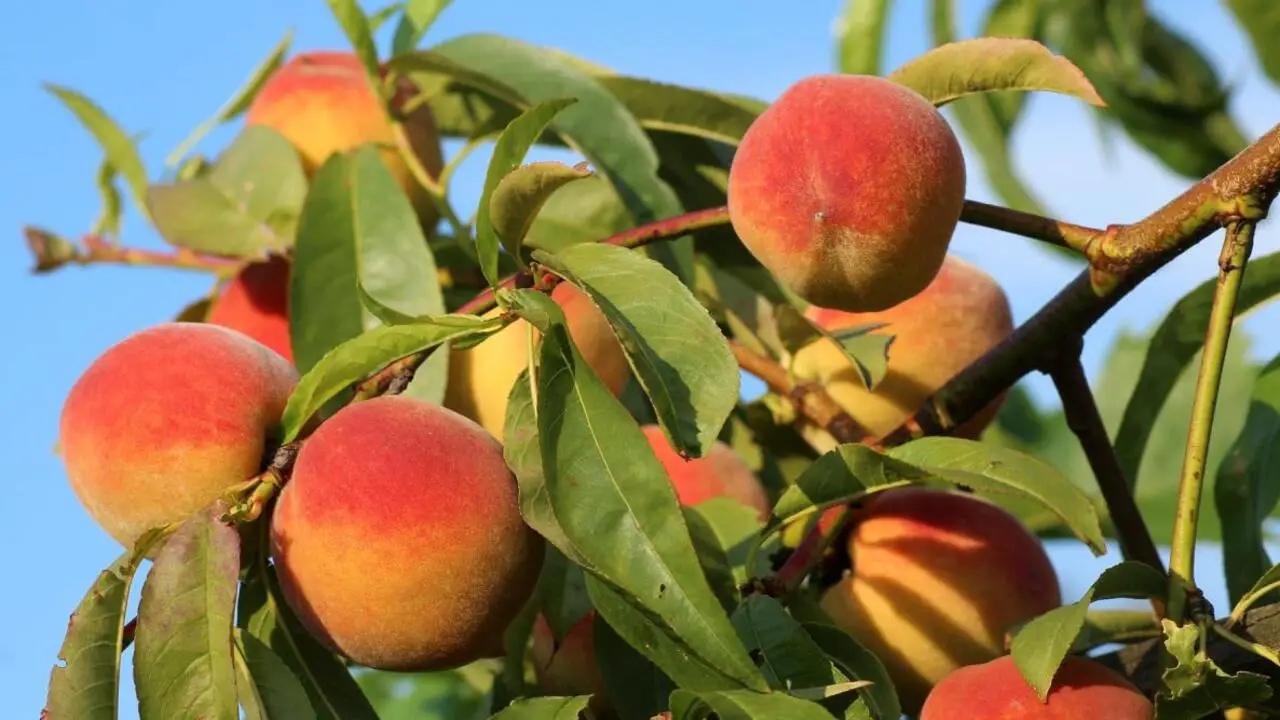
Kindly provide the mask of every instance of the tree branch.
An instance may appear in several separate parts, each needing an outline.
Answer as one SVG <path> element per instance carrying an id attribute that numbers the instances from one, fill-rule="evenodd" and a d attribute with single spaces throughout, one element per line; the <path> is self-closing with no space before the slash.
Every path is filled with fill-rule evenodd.
<path id="1" fill-rule="evenodd" d="M 93 264 L 114 264 L 162 267 L 227 274 L 244 264 L 243 260 L 199 254 L 187 249 L 179 248 L 173 252 L 160 252 L 120 246 L 109 242 L 96 235 L 86 235 L 78 246 L 54 234 L 36 227 L 28 226 L 23 230 L 27 245 L 36 261 L 33 271 L 39 273 L 51 272 L 68 264 L 88 265 Z"/>
<path id="2" fill-rule="evenodd" d="M 962 222 L 997 230 L 1071 249 L 1084 253 L 1092 239 L 1103 232 L 1096 229 L 1072 224 L 1033 214 L 975 201 L 965 200 L 960 218 Z"/>

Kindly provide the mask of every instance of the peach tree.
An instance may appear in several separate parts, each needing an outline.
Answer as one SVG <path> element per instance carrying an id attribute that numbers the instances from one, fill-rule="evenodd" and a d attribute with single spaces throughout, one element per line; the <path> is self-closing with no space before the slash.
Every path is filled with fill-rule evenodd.
<path id="1" fill-rule="evenodd" d="M 64 404 L 58 448 L 84 510 L 125 548 L 75 607 L 49 686 L 43 718 L 116 718 L 127 647 L 142 718 L 901 718 L 1093 717 L 1185 719 L 1274 710 L 1280 627 L 1262 526 L 1275 511 L 1276 362 L 1258 368 L 1228 351 L 1235 318 L 1280 294 L 1280 256 L 1249 257 L 1280 183 L 1280 127 L 1249 142 L 1226 108 L 1227 91 L 1199 49 L 1133 2 L 1000 0 L 992 5 L 981 38 L 957 39 L 949 1 L 932 3 L 933 49 L 890 71 L 880 66 L 889 1 L 851 1 L 840 23 L 837 72 L 799 79 L 773 103 L 621 74 L 566 53 L 491 34 L 463 35 L 423 48 L 424 33 L 449 2 L 408 0 L 369 15 L 352 0 L 328 1 L 351 47 L 291 54 L 287 35 L 240 90 L 154 172 L 103 107 L 68 87 L 47 86 L 101 144 L 101 218 L 79 241 L 33 226 L 25 230 L 39 273 L 77 264 L 117 263 L 211 273 L 212 288 L 165 323 L 124 338 L 86 369 Z M 1143 219 L 1096 228 L 1056 220 L 1013 168 L 1008 142 L 1029 92 L 1075 97 L 1194 185 Z M 1129 387 L 1096 400 L 1079 360 L 1085 333 L 1145 278 L 1222 230 L 1217 277 L 1187 292 L 1147 339 L 1126 339 L 1109 355 L 1107 377 L 1128 376 Z M 959 222 L 1029 239 L 1079 265 L 1079 275 L 1027 321 L 1015 326 L 1002 288 L 984 271 L 948 253 Z M 1070 538 L 1102 557 L 1113 540 L 1120 554 L 1081 597 L 1064 598 L 1042 543 L 1045 537 Z M 1196 586 L 1193 553 L 1200 539 L 1221 539 L 1232 608 L 1216 611 Z M 1267 73 L 1280 79 L 1280 58 L 1268 44 L 1280 21 L 1264 2 L 1229 2 L 1250 32 Z M 492 147 L 477 207 L 461 213 L 450 193 L 460 162 Z M 126 244 L 119 235 L 126 203 L 171 247 L 162 252 Z M 1017 383 L 1033 372 L 1048 374 L 1062 399 L 1061 413 L 1038 411 Z M 213 158 L 194 151 L 209 128 L 243 119 L 243 130 Z M 982 171 L 1003 205 L 965 199 L 968 181 Z M 558 148 L 581 162 L 526 161 L 533 148 Z M 1092 607 L 1119 597 L 1150 602 L 1140 610 Z M 743 399 L 743 372 L 767 386 L 761 398 Z M 139 608 L 129 611 L 130 588 L 146 562 Z M 967 137 L 982 168 L 967 167 L 957 137 Z M 461 142 L 446 160 L 440 138 Z"/>

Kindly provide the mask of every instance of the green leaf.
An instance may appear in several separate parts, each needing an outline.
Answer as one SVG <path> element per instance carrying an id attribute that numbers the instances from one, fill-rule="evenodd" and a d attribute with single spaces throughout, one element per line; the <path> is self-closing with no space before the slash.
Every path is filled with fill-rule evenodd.
<path id="1" fill-rule="evenodd" d="M 449 340 L 481 334 L 501 326 L 501 318 L 482 319 L 471 315 L 445 315 L 426 319 L 416 324 L 377 327 L 337 346 L 323 356 L 300 380 L 291 395 L 282 416 L 285 443 L 297 438 L 309 419 L 329 401 L 355 382 L 401 358 L 424 351 Z"/>
<path id="2" fill-rule="evenodd" d="M 641 78 L 624 76 L 604 76 L 595 78 L 597 82 L 623 103 L 640 124 L 647 129 L 699 137 L 736 146 L 759 113 L 720 94 Z"/>
<path id="3" fill-rule="evenodd" d="M 875 720 L 899 720 L 902 714 L 901 707 L 894 685 L 882 661 L 847 633 L 835 626 L 813 599 L 805 598 L 792 603 L 792 612 L 808 635 L 845 676 L 853 680 L 864 681 L 872 683 L 858 691 Z"/>
<path id="4" fill-rule="evenodd" d="M 134 143 L 121 127 L 100 107 L 87 97 L 69 88 L 46 82 L 43 87 L 58 98 L 77 118 L 94 137 L 105 153 L 106 159 L 124 178 L 135 205 L 144 216 L 150 220 L 145 201 L 148 183 L 146 169 Z"/>
<path id="5" fill-rule="evenodd" d="M 1011 37 L 1037 39 L 1040 20 L 1042 0 L 997 0 L 988 10 L 982 36 L 991 37 Z M 1025 105 L 1026 95 L 1020 92 L 987 93 L 986 97 L 1006 138 L 1012 131 Z"/>
<path id="6" fill-rule="evenodd" d="M 848 74 L 879 75 L 881 71 L 882 49 L 891 3 L 887 0 L 846 0 L 844 12 L 837 21 L 836 39 L 837 43 L 837 68 L 840 73 Z"/>
<path id="7" fill-rule="evenodd" d="M 282 38 L 263 61 L 255 68 L 247 82 L 231 96 L 215 114 L 204 121 L 165 158 L 166 166 L 173 167 L 179 164 L 184 156 L 211 130 L 238 117 L 247 110 L 249 106 L 273 74 L 283 63 L 292 42 L 293 30 L 288 28 Z"/>
<path id="8" fill-rule="evenodd" d="M 1163 720 L 1197 720 L 1218 711 L 1236 707 L 1258 706 L 1270 699 L 1273 693 L 1266 675 L 1244 671 L 1230 675 L 1215 663 L 1200 649 L 1203 645 L 1200 628 L 1196 625 L 1179 626 L 1167 619 L 1161 621 L 1166 635 L 1165 647 L 1174 662 L 1164 670 L 1162 687 L 1155 695 L 1156 716 Z"/>
<path id="9" fill-rule="evenodd" d="M 1207 323 L 1217 282 L 1214 278 L 1204 282 L 1182 297 L 1165 316 L 1151 338 L 1137 383 L 1130 396 L 1114 444 L 1121 467 L 1132 488 L 1136 483 L 1140 464 L 1153 428 L 1162 408 L 1188 363 L 1203 347 L 1205 327 Z M 1280 252 L 1251 261 L 1241 285 L 1236 307 L 1238 318 L 1280 293 Z"/>
<path id="10" fill-rule="evenodd" d="M 205 718 L 209 720 L 239 720 L 232 648 L 232 631 L 240 564 L 240 538 L 236 527 L 217 518 L 227 507 L 220 500 L 184 522 L 157 552 L 154 564 L 143 585 L 135 643 L 134 674 L 140 716 L 163 718 Z"/>
<path id="11" fill-rule="evenodd" d="M 1264 368 L 1255 382 L 1244 427 L 1219 467 L 1214 490 L 1215 504 L 1222 531 L 1224 565 L 1229 601 L 1238 604 L 1247 595 L 1253 595 L 1257 588 L 1254 584 L 1267 574 L 1272 563 L 1264 544 L 1264 523 L 1280 501 L 1280 465 L 1273 456 L 1280 445 L 1280 357 L 1276 357 Z"/>
<path id="12" fill-rule="evenodd" d="M 937 107 L 972 94 L 1002 91 L 1045 91 L 1073 96 L 1100 108 L 1106 104 L 1080 69 L 1063 56 L 1056 55 L 1038 41 L 1020 38 L 976 38 L 949 43 L 935 48 L 902 66 L 887 77 L 892 80 L 917 91 Z"/>
<path id="13" fill-rule="evenodd" d="M 492 227 L 508 254 L 523 267 L 525 263 L 521 254 L 521 246 L 543 205 L 557 190 L 574 181 L 593 177 L 591 171 L 582 166 L 571 167 L 560 162 L 537 162 L 517 167 L 500 179 L 490 198 L 490 217 Z"/>
<path id="14" fill-rule="evenodd" d="M 544 697 L 521 699 L 514 702 L 500 712 L 493 716 L 491 720 L 578 720 L 590 699 L 589 695 L 575 697 Z"/>
<path id="15" fill-rule="evenodd" d="M 58 657 L 65 665 L 55 665 L 50 675 L 46 705 L 41 716 L 53 720 L 115 720 L 118 716 L 120 656 L 123 651 L 123 631 L 131 584 L 140 564 L 161 534 L 157 530 L 140 537 L 139 541 L 102 572 L 72 614 Z"/>
<path id="16" fill-rule="evenodd" d="M 1030 455 L 1018 451 L 954 437 L 927 437 L 898 446 L 889 451 L 889 456 L 925 469 L 942 481 L 970 488 L 979 494 L 998 497 L 1007 495 L 1035 501 L 1061 518 L 1074 535 L 1087 544 L 1100 557 L 1106 550 L 1096 506 L 1082 490 L 1052 466 Z"/>
<path id="17" fill-rule="evenodd" d="M 664 431 L 677 451 L 699 458 L 710 447 L 739 398 L 740 371 L 725 338 L 707 311 L 678 279 L 655 262 L 625 248 L 601 244 L 582 244 L 569 247 L 553 255 L 538 251 L 533 258 L 585 291 L 602 311 L 616 334 L 639 381 L 652 403 Z"/>
<path id="18" fill-rule="evenodd" d="M 310 699 L 310 705 L 318 720 L 378 720 L 378 716 L 349 672 L 343 660 L 322 645 L 307 632 L 281 596 L 274 569 L 267 564 L 267 540 L 265 523 L 261 534 L 259 554 L 241 591 L 237 616 L 237 626 L 269 648 L 291 669 Z"/>
<path id="19" fill-rule="evenodd" d="M 759 665 L 771 688 L 788 691 L 802 688 L 823 687 L 846 680 L 835 669 L 822 650 L 775 598 L 757 593 L 748 597 L 733 615 L 734 626 L 742 643 Z"/>
<path id="20" fill-rule="evenodd" d="M 587 178 L 565 185 L 549 196 L 534 219 L 524 239 L 524 246 L 553 253 L 571 245 L 597 241 L 631 227 L 632 220 L 625 205 L 608 180 L 595 174 Z"/>
<path id="21" fill-rule="evenodd" d="M 668 708 L 670 694 L 675 688 L 674 683 L 657 666 L 628 644 L 600 615 L 596 614 L 593 623 L 594 652 L 604 687 L 604 694 L 612 707 L 620 709 L 619 715 L 624 719 L 649 720 Z"/>
<path id="22" fill-rule="evenodd" d="M 746 691 L 729 691 L 695 692 L 680 688 L 671 694 L 672 720 L 774 720 L 780 718 L 791 720 L 834 720 L 834 716 L 818 704 L 782 693 L 757 693 Z"/>
<path id="23" fill-rule="evenodd" d="M 381 79 L 380 66 L 376 48 L 368 18 L 356 0 L 327 0 L 330 10 L 350 43 L 354 52 L 364 69 L 375 94 L 385 107 L 387 98 Z"/>
<path id="24" fill-rule="evenodd" d="M 576 98 L 566 97 L 537 103 L 519 116 L 504 129 L 497 142 L 489 164 L 476 216 L 476 247 L 483 273 L 491 286 L 496 287 L 500 281 L 498 256 L 500 240 L 495 226 L 491 203 L 494 192 L 503 178 L 516 169 L 536 140 L 561 111 L 577 102 Z M 500 214 L 504 208 L 498 208 Z"/>
<path id="25" fill-rule="evenodd" d="M 1280 6 L 1269 0 L 1226 0 L 1226 4 L 1234 14 L 1241 29 L 1248 34 L 1261 67 L 1273 82 L 1280 83 L 1280 49 L 1276 46 L 1274 39 L 1280 31 Z"/>
<path id="26" fill-rule="evenodd" d="M 111 162 L 104 158 L 96 175 L 96 182 L 102 204 L 102 208 L 99 216 L 94 225 L 93 233 L 98 235 L 115 236 L 119 234 L 122 211 L 120 195 L 115 181 L 118 174 Z"/>
<path id="27" fill-rule="evenodd" d="M 254 636 L 234 628 L 235 659 L 238 672 L 237 681 L 242 704 L 247 708 L 252 704 L 254 709 L 253 716 L 263 720 L 314 720 L 316 716 L 306 692 L 297 677 L 278 655 Z"/>
<path id="28" fill-rule="evenodd" d="M 1042 701 L 1046 698 L 1059 667 L 1074 644 L 1086 622 L 1088 607 L 1091 602 L 1109 599 L 1162 597 L 1167 589 L 1167 581 L 1162 573 L 1148 565 L 1136 562 L 1124 562 L 1105 570 L 1079 601 L 1054 609 L 1025 624 L 1014 636 L 1010 651 L 1021 674 Z"/>
<path id="29" fill-rule="evenodd" d="M 209 172 L 193 179 L 152 185 L 147 190 L 146 201 L 158 232 L 170 244 L 202 253 L 247 257 L 257 255 L 266 250 L 281 250 L 292 245 L 307 189 L 307 181 L 300 157 L 292 144 L 275 130 L 261 126 L 249 126 L 242 131 Z"/>
<path id="30" fill-rule="evenodd" d="M 672 485 L 636 422 L 588 367 L 569 338 L 562 311 L 549 298 L 535 291 L 509 292 L 511 306 L 542 333 L 536 369 L 536 406 L 527 373 L 513 385 L 507 409 L 505 456 L 519 482 L 522 513 L 526 522 L 620 598 L 623 604 L 642 610 L 653 631 L 682 646 L 687 660 L 674 665 L 650 643 L 640 643 L 628 622 L 615 622 L 614 604 L 602 604 L 588 585 L 598 611 L 630 644 L 645 653 L 681 686 L 689 686 L 685 678 L 696 674 L 695 684 L 714 677 L 719 687 L 766 688 L 764 681 L 732 633 L 732 626 L 704 577 Z"/>
<path id="31" fill-rule="evenodd" d="M 708 575 L 708 579 L 727 611 L 731 611 L 737 606 L 739 598 L 738 588 L 754 577 L 761 577 L 769 573 L 768 563 L 761 558 L 749 569 L 747 565 L 751 546 L 762 525 L 756 510 L 729 498 L 717 497 L 683 509 L 701 564 Z"/>
<path id="32" fill-rule="evenodd" d="M 1231 613 L 1233 617 L 1241 617 L 1248 608 L 1254 606 L 1267 595 L 1280 588 L 1280 565 L 1272 567 L 1260 576 L 1251 588 L 1236 602 Z"/>
<path id="33" fill-rule="evenodd" d="M 885 324 L 862 324 L 840 329 L 829 333 L 856 370 L 864 386 L 873 390 L 886 375 L 890 348 L 895 337 L 891 334 L 882 334 L 874 332 L 886 326 Z"/>
<path id="34" fill-rule="evenodd" d="M 437 17 L 451 4 L 452 0 L 407 0 L 394 34 L 391 54 L 395 56 L 408 52 L 416 48 Z"/>
<path id="35" fill-rule="evenodd" d="M 334 347 L 379 324 L 365 306 L 364 295 L 405 316 L 425 316 L 442 312 L 444 304 L 434 259 L 407 196 L 382 161 L 375 145 L 364 145 L 348 154 L 334 154 L 318 169 L 303 207 L 290 286 L 290 326 L 296 364 L 304 374 Z"/>
<path id="36" fill-rule="evenodd" d="M 376 34 L 381 28 L 391 17 L 404 10 L 405 2 L 393 2 L 367 15 L 371 34 Z"/>

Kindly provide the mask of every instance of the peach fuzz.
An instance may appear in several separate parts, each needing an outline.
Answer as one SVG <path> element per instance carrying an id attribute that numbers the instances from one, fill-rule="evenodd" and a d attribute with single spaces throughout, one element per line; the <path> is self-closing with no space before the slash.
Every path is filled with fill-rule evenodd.
<path id="1" fill-rule="evenodd" d="M 557 640 L 549 623 L 543 615 L 537 615 L 532 631 L 532 649 L 535 675 L 542 693 L 555 696 L 604 695 L 604 682 L 597 664 L 594 643 L 595 610 L 589 612 L 570 627 L 561 640 Z"/>
<path id="2" fill-rule="evenodd" d="M 451 351 L 444 405 L 477 422 L 501 441 L 504 435 L 505 415 L 511 388 L 522 371 L 527 367 L 529 352 L 529 325 L 524 320 L 518 320 L 472 348 Z M 570 336 L 588 365 L 615 396 L 621 395 L 631 371 L 623 349 L 604 315 L 585 292 L 563 281 L 550 294 L 564 312 Z"/>
<path id="3" fill-rule="evenodd" d="M 742 458 L 723 442 L 717 441 L 699 458 L 687 459 L 678 454 L 659 425 L 645 425 L 642 430 L 655 455 L 669 476 L 681 506 L 692 506 L 719 497 L 729 498 L 757 511 L 760 520 L 766 520 L 773 509 L 767 493 L 759 479 Z"/>
<path id="4" fill-rule="evenodd" d="M 853 570 L 824 592 L 820 604 L 833 621 L 879 657 L 886 666 L 907 712 L 915 712 L 936 683 L 959 667 L 991 660 L 1003 654 L 1006 631 L 1062 604 L 1058 578 L 1040 541 L 1009 513 L 993 503 L 967 493 L 908 487 L 881 491 L 854 508 L 847 547 Z"/>
<path id="5" fill-rule="evenodd" d="M 922 291 L 939 271 L 961 213 L 966 183 L 965 163 L 958 140 L 945 118 L 923 96 L 904 86 L 876 76 L 823 74 L 807 77 L 793 84 L 754 120 L 737 149 L 728 175 L 727 200 L 732 227 L 750 252 L 785 285 L 812 304 L 852 312 L 884 310 Z"/>
<path id="6" fill-rule="evenodd" d="M 834 340 L 823 338 L 797 351 L 792 370 L 799 379 L 821 382 L 831 397 L 874 437 L 881 437 L 895 429 L 959 372 L 1011 335 L 1013 320 L 1008 298 L 999 284 L 985 271 L 955 256 L 948 256 L 936 278 L 923 292 L 887 310 L 869 313 L 848 313 L 811 306 L 804 314 L 811 322 L 829 332 L 870 324 L 885 324 L 874 333 L 894 336 L 888 351 L 887 371 L 873 390 L 868 391 L 857 372 Z M 1003 393 L 953 433 L 960 437 L 977 438 L 995 417 L 1005 397 Z"/>
<path id="7" fill-rule="evenodd" d="M 352 52 L 312 51 L 297 54 L 275 71 L 252 102 L 246 113 L 246 124 L 271 127 L 295 145 L 309 177 L 334 153 L 350 150 L 367 143 L 378 143 L 384 163 L 406 192 L 424 228 L 433 230 L 439 219 L 438 211 L 427 192 L 415 179 L 396 146 L 389 118 L 379 104 L 362 65 Z M 435 117 L 426 104 L 420 104 L 404 120 L 404 127 L 411 149 L 429 176 L 438 179 L 444 164 Z M 398 109 L 403 108 L 417 91 L 406 78 L 398 84 L 391 104 Z"/>
<path id="8" fill-rule="evenodd" d="M 66 399 L 60 417 L 59 447 L 72 489 L 95 521 L 119 543 L 130 547 L 147 529 L 181 521 L 203 508 L 231 486 L 248 480 L 261 471 L 265 452 L 298 377 L 296 370 L 275 352 L 237 331 L 209 324 L 176 322 L 157 325 L 131 335 L 102 353 L 75 382 Z"/>
<path id="9" fill-rule="evenodd" d="M 1099 662 L 1080 656 L 1068 656 L 1060 667 L 1045 701 L 1041 701 L 1020 674 L 1011 656 L 1007 655 L 988 662 L 959 669 L 946 677 L 927 698 L 919 720 L 1135 720 L 1152 720 L 1154 713 L 1153 703 L 1123 676 Z"/>
<path id="10" fill-rule="evenodd" d="M 300 449 L 290 482 L 281 491 L 271 525 L 271 550 L 284 596 L 310 634 L 344 657 L 371 668 L 401 671 L 442 670 L 501 654 L 504 630 L 530 595 L 542 566 L 544 540 L 521 520 L 516 480 L 504 462 L 501 446 L 478 425 L 438 405 L 404 396 L 384 396 L 343 407 L 321 425 Z"/>
<path id="11" fill-rule="evenodd" d="M 282 256 L 274 255 L 267 259 L 249 263 L 236 274 L 219 293 L 211 305 L 206 322 L 238 330 L 275 351 L 289 361 L 293 361 L 288 312 L 290 261 Z"/>

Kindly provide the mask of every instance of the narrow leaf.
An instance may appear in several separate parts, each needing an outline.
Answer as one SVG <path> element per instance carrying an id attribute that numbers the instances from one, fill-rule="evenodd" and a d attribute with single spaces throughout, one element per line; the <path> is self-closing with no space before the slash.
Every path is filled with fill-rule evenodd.
<path id="1" fill-rule="evenodd" d="M 395 56 L 408 52 L 416 48 L 437 17 L 451 4 L 452 0 L 407 0 L 394 34 L 391 54 Z"/>
<path id="2" fill-rule="evenodd" d="M 1047 91 L 1073 96 L 1100 107 L 1106 104 L 1080 69 L 1064 57 L 1054 54 L 1042 44 L 1034 40 L 1015 38 L 976 38 L 951 43 L 935 48 L 902 66 L 887 77 L 892 80 L 915 90 L 938 107 L 970 94 L 1000 91 Z"/>
<path id="3" fill-rule="evenodd" d="M 722 95 L 702 90 L 642 78 L 623 76 L 596 77 L 597 82 L 623 103 L 640 124 L 647 129 L 700 137 L 736 146 L 759 113 Z"/>
<path id="4" fill-rule="evenodd" d="M 790 720 L 834 720 L 834 716 L 818 704 L 782 693 L 756 693 L 745 691 L 692 692 L 684 688 L 673 692 L 671 698 L 672 720 L 773 720 L 779 718 Z"/>
<path id="5" fill-rule="evenodd" d="M 553 255 L 535 251 L 534 258 L 588 293 L 604 314 L 619 339 L 638 380 L 653 404 L 660 422 L 674 448 L 693 457 L 700 457 L 711 445 L 738 399 L 741 375 L 728 343 L 710 315 L 683 283 L 656 262 L 623 247 L 586 243 L 569 247 Z"/>
<path id="6" fill-rule="evenodd" d="M 221 500 L 185 521 L 157 552 L 154 565 L 144 583 L 139 609 L 134 658 L 134 675 L 141 717 L 200 718 L 207 720 L 239 720 L 233 661 L 232 632 L 240 563 L 240 538 L 236 527 L 217 518 L 226 509 Z"/>
<path id="7" fill-rule="evenodd" d="M 535 104 L 509 124 L 499 137 L 489 164 L 476 218 L 476 245 L 482 270 L 490 285 L 496 287 L 500 279 L 498 272 L 499 260 L 498 256 L 500 241 L 495 227 L 491 205 L 494 192 L 503 178 L 516 169 L 536 140 L 562 110 L 575 103 L 576 98 L 558 98 Z"/>
<path id="8" fill-rule="evenodd" d="M 836 39 L 837 43 L 837 68 L 841 73 L 850 74 L 877 75 L 881 73 L 882 47 L 891 3 L 887 0 L 846 0 L 844 12 L 837 21 Z"/>
<path id="9" fill-rule="evenodd" d="M 316 716 L 305 690 L 294 673 L 275 652 L 254 636 L 236 627 L 234 637 L 238 652 L 238 662 L 244 661 L 259 707 L 259 715 L 265 720 L 314 720 Z"/>
<path id="10" fill-rule="evenodd" d="M 69 109 L 94 137 L 105 153 L 107 161 L 123 176 L 136 206 L 144 217 L 149 217 L 145 201 L 148 182 L 146 170 L 140 155 L 132 140 L 118 124 L 100 107 L 85 96 L 69 88 L 45 82 L 44 88 L 55 96 Z"/>
<path id="11" fill-rule="evenodd" d="M 855 680 L 870 683 L 858 691 L 875 720 L 899 720 L 902 714 L 896 690 L 882 662 L 873 653 L 862 646 L 848 634 L 825 619 L 821 622 L 803 619 L 802 627 L 833 663 L 848 677 Z"/>
<path id="12" fill-rule="evenodd" d="M 380 67 L 376 48 L 368 18 L 356 0 L 327 0 L 330 10 L 352 46 L 354 52 L 364 68 L 376 96 L 385 103 L 386 97 L 381 81 Z"/>
<path id="13" fill-rule="evenodd" d="M 536 162 L 515 168 L 500 179 L 489 198 L 490 225 L 507 253 L 523 267 L 524 263 L 521 251 L 522 244 L 544 203 L 560 188 L 573 181 L 592 177 L 592 173 L 582 165 L 573 167 L 557 162 Z"/>

